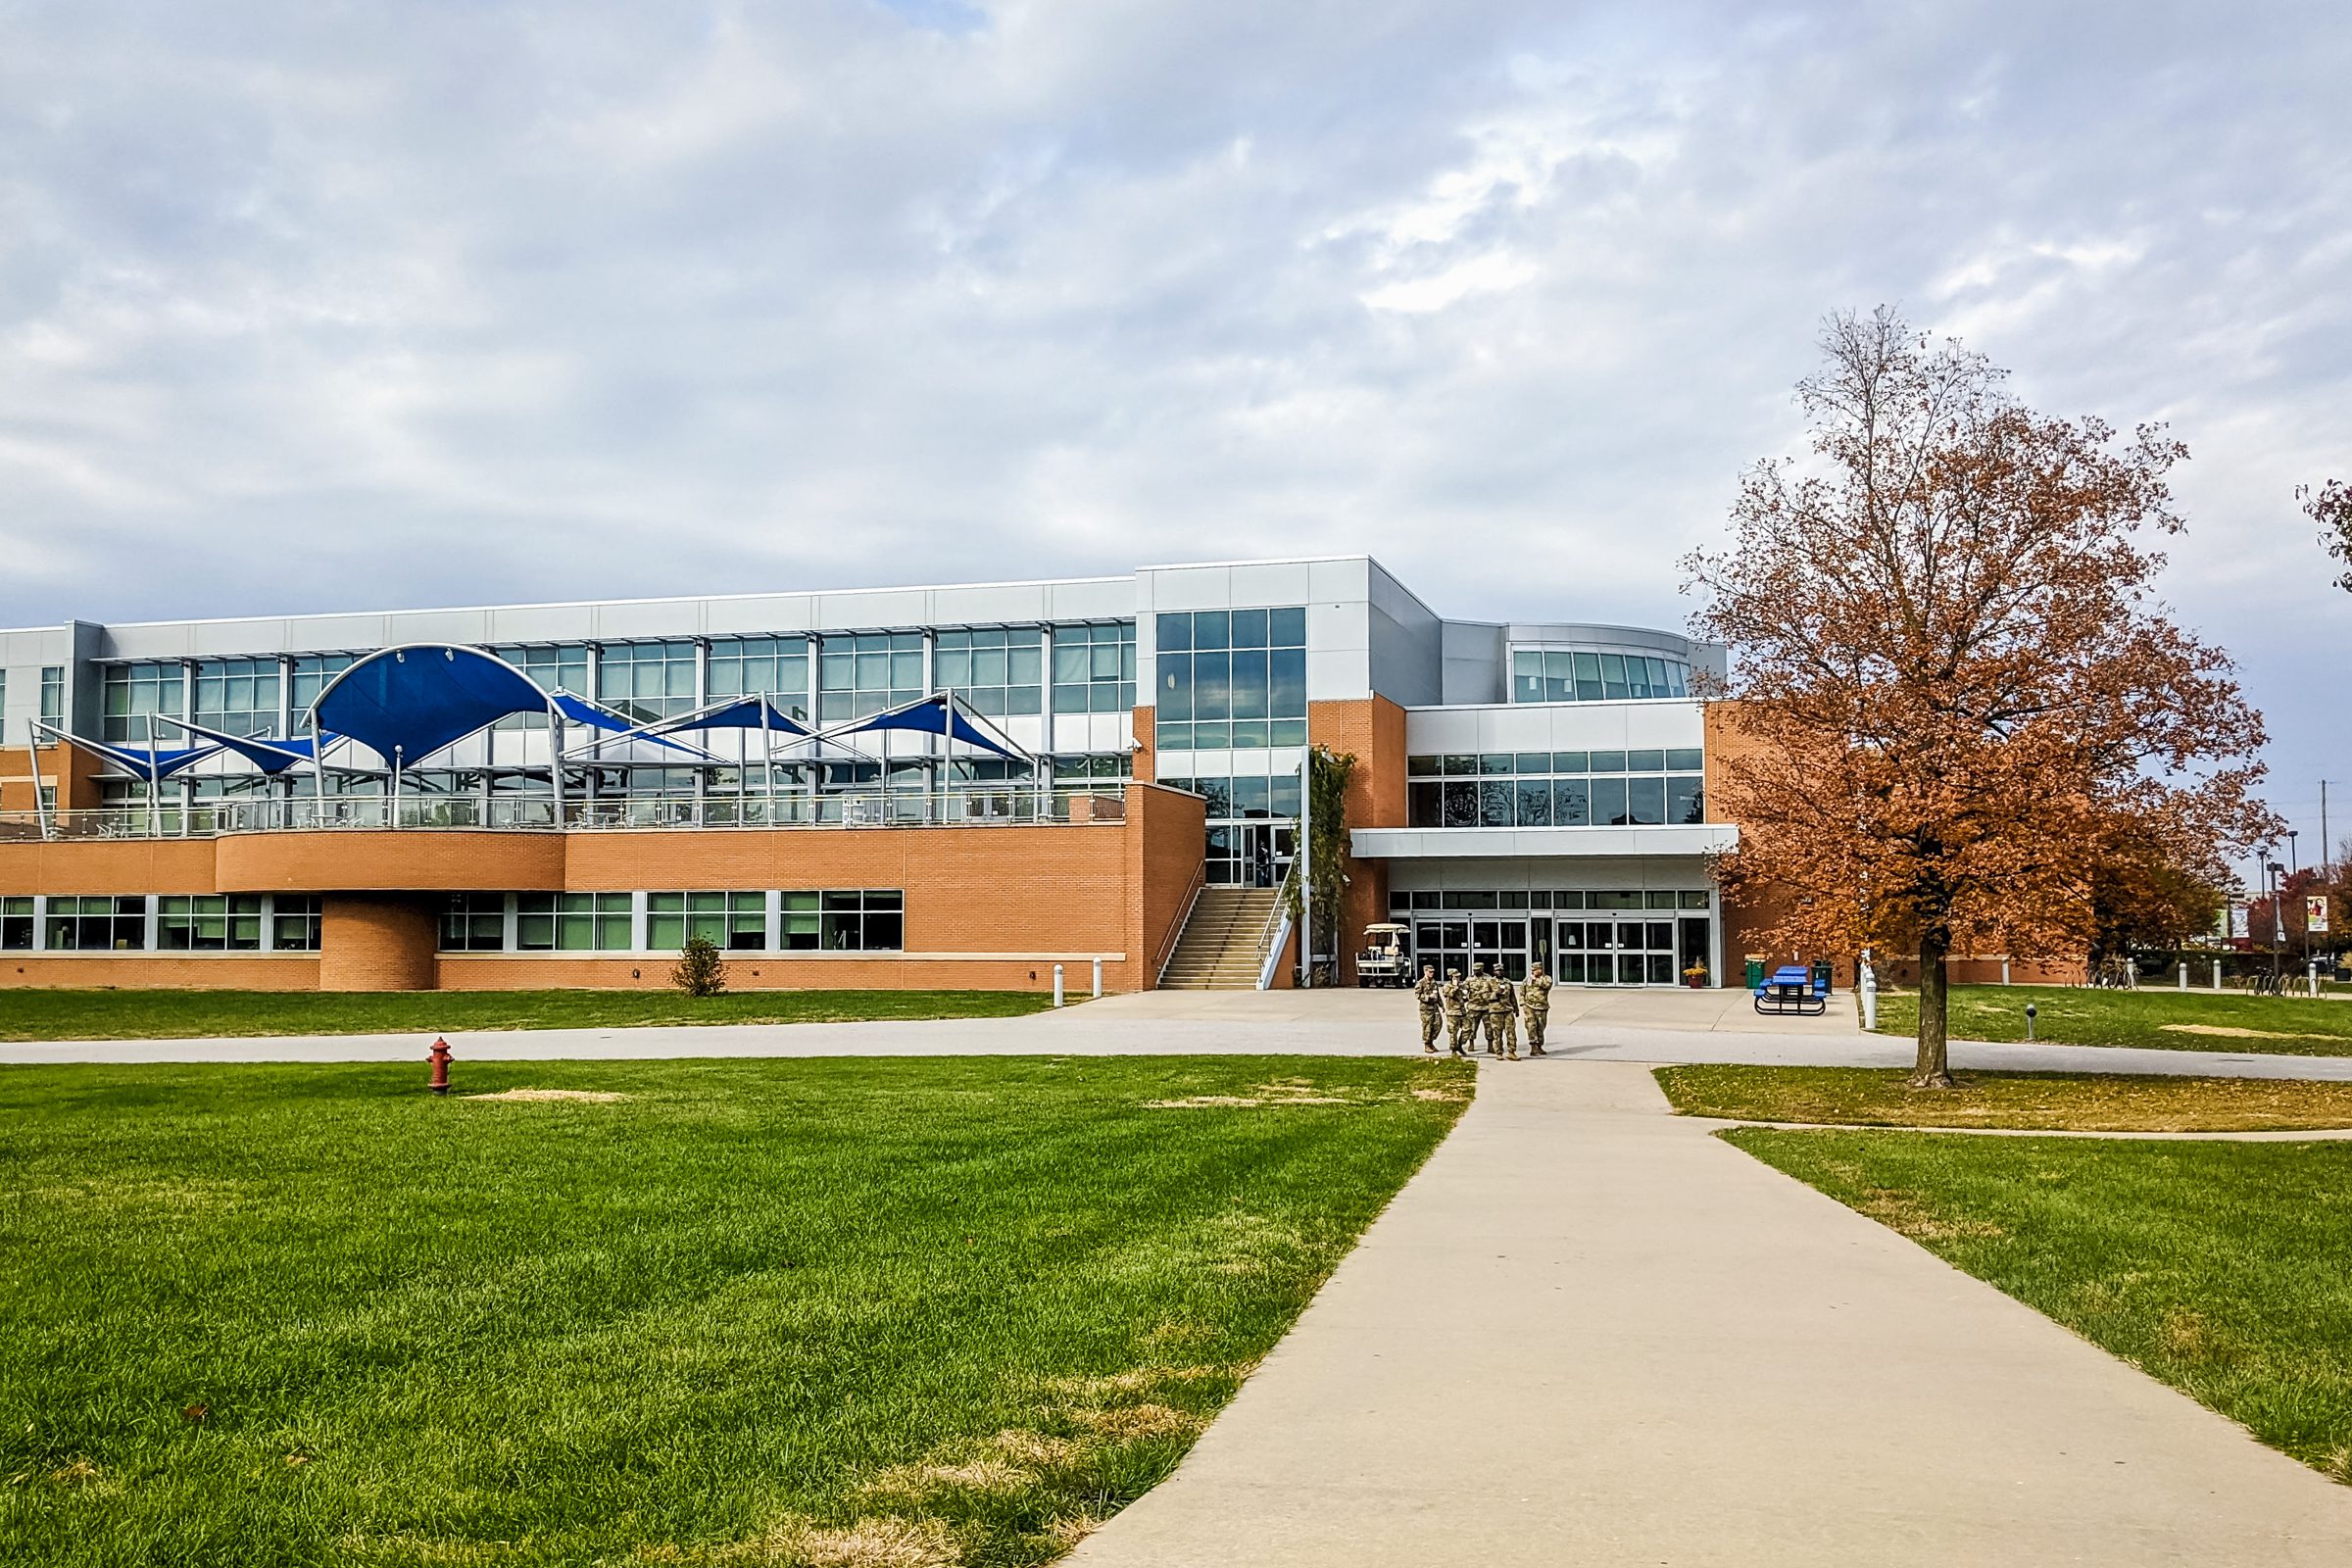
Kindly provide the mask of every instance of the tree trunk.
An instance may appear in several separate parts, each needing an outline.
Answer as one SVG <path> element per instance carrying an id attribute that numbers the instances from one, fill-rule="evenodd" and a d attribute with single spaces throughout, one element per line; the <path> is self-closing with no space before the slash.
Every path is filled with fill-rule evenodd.
<path id="1" fill-rule="evenodd" d="M 1941 933 L 1930 933 L 1921 938 L 1917 1048 L 1915 1069 L 1909 1081 L 1911 1087 L 1925 1089 L 1949 1089 L 1954 1087 L 1948 1064 L 1947 1007 L 1947 973 L 1948 941 Z"/>

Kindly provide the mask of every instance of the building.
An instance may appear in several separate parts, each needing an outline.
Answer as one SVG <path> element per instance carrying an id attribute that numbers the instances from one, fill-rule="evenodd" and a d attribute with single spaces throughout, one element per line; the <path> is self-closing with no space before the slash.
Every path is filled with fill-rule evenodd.
<path id="1" fill-rule="evenodd" d="M 363 989 L 660 985 L 688 931 L 731 949 L 735 986 L 1048 986 L 1058 963 L 1074 987 L 1146 988 L 1172 979 L 1288 983 L 1272 891 L 1294 857 L 1304 748 L 1317 742 L 1359 759 L 1348 808 L 1355 867 L 1343 915 L 1342 983 L 1367 922 L 1406 922 L 1419 956 L 1519 973 L 1541 960 L 1568 983 L 1655 986 L 1738 973 L 1705 857 L 1738 836 L 1708 813 L 1709 724 L 1693 679 L 1723 672 L 1723 651 L 1657 629 L 1446 619 L 1367 557 L 1143 567 L 1126 576 L 1034 582 L 39 628 L 0 632 L 0 980 L 10 984 Z M 562 701 L 543 711 L 512 712 L 429 755 L 392 759 L 328 738 L 323 770 L 303 756 L 322 692 L 380 649 L 485 650 Z M 990 743 L 871 727 L 945 691 Z M 734 699 L 752 700 L 765 727 L 693 727 Z"/>

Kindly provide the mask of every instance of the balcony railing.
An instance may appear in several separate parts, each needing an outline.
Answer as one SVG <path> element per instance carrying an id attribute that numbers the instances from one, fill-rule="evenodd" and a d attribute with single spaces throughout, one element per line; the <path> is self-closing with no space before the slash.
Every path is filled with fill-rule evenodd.
<path id="1" fill-rule="evenodd" d="M 519 832 L 1117 824 L 1126 818 L 1121 794 L 970 789 L 925 793 L 852 793 L 764 797 L 651 797 L 564 801 L 561 812 L 550 798 L 405 797 L 304 797 L 48 812 L 0 811 L 0 840 L 106 840 L 213 837 L 227 833 L 400 829 Z"/>

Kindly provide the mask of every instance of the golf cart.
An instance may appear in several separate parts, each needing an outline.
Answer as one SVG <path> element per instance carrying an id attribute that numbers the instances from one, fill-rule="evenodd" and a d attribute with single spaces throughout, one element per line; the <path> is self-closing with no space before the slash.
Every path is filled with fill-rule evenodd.
<path id="1" fill-rule="evenodd" d="M 1385 987 L 1403 988 L 1412 983 L 1406 947 L 1408 927 L 1400 923 L 1381 922 L 1365 927 L 1365 944 L 1355 956 L 1359 988 Z"/>

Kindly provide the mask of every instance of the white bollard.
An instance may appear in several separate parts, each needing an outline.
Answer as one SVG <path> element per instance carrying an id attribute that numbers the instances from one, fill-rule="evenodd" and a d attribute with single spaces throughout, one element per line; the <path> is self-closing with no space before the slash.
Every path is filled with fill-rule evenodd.
<path id="1" fill-rule="evenodd" d="M 1102 957 L 1098 956 L 1092 960 L 1092 998 L 1100 1000 L 1103 993 L 1103 966 Z"/>
<path id="2" fill-rule="evenodd" d="M 2212 989 L 2217 992 L 2223 990 L 2223 967 L 2222 960 L 2217 957 L 2212 960 Z"/>
<path id="3" fill-rule="evenodd" d="M 1878 1025 L 1878 987 L 1874 967 L 1866 964 L 1863 969 L 1859 989 L 1862 1003 L 1863 1026 L 1865 1032 L 1876 1032 Z"/>
<path id="4" fill-rule="evenodd" d="M 1064 1005 L 1064 965 L 1058 962 L 1054 965 L 1054 1006 L 1058 1008 Z"/>
<path id="5" fill-rule="evenodd" d="M 2316 999 L 2320 996 L 2318 965 L 2316 960 L 2307 964 L 2307 985 L 2309 998 Z"/>
<path id="6" fill-rule="evenodd" d="M 2001 967 L 2001 983 L 2004 987 L 2011 985 L 2011 969 L 2009 957 L 2003 956 Z"/>
<path id="7" fill-rule="evenodd" d="M 2178 987 L 2180 992 L 2185 992 L 2188 988 L 2188 964 L 2183 961 L 2179 964 Z"/>

